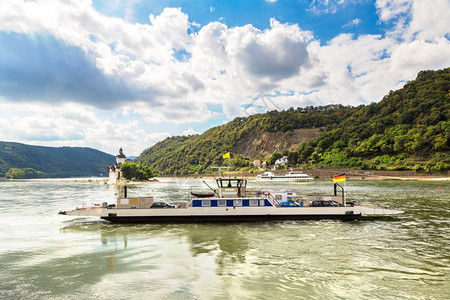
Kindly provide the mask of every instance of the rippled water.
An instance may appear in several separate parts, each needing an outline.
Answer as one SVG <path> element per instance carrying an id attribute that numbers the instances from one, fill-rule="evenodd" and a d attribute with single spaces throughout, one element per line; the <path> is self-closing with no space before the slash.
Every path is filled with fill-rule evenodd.
<path id="1" fill-rule="evenodd" d="M 273 222 L 242 224 L 136 225 L 117 225 L 95 219 L 71 218 L 56 214 L 59 210 L 80 207 L 85 203 L 111 201 L 117 191 L 103 184 L 72 182 L 28 182 L 2 181 L 0 187 L 0 299 L 340 299 L 447 299 L 450 292 L 450 182 L 432 182 L 347 182 L 348 198 L 378 205 L 389 205 L 407 212 L 398 218 L 344 222 L 325 220 L 321 221 Z M 161 200 L 184 200 L 191 185 L 201 185 L 201 180 L 187 180 L 166 179 L 166 181 L 129 188 L 129 195 L 152 195 Z M 295 190 L 299 195 L 331 192 L 332 186 L 329 182 L 315 181 L 310 183 L 289 184 L 281 183 L 272 187 Z M 257 188 L 259 183 L 249 182 L 249 186 Z"/>

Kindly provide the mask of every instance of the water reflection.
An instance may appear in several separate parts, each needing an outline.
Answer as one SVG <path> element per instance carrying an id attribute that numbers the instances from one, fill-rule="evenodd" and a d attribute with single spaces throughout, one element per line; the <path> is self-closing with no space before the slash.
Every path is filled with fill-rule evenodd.
<path id="1" fill-rule="evenodd" d="M 97 235 L 101 245 L 105 247 L 107 254 L 106 259 L 106 263 L 109 269 L 116 270 L 118 263 L 115 256 L 116 253 L 127 250 L 137 250 L 145 252 L 148 248 L 136 248 L 145 239 L 155 239 L 163 237 L 182 242 L 188 249 L 193 258 L 205 255 L 209 255 L 214 256 L 218 274 L 222 275 L 226 269 L 233 269 L 233 264 L 246 264 L 246 254 L 249 249 L 249 244 L 245 234 L 245 225 L 205 224 L 171 225 L 117 225 L 102 221 L 87 221 L 84 219 L 76 219 L 68 222 L 61 228 L 60 232 L 67 234 L 80 234 Z M 167 249 L 166 250 L 171 251 L 174 249 Z"/>

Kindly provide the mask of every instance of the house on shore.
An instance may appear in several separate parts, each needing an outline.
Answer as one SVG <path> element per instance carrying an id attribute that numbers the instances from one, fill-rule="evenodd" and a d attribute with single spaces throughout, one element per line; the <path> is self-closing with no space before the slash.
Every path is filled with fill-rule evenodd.
<path id="1" fill-rule="evenodd" d="M 273 165 L 272 170 L 277 170 L 278 168 L 286 166 L 288 164 L 288 160 L 287 156 L 285 156 L 281 157 L 282 158 L 276 160 L 274 166 Z"/>

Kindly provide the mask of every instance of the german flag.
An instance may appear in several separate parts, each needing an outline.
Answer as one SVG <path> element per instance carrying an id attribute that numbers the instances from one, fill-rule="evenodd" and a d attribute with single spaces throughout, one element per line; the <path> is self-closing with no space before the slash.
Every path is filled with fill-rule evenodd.
<path id="1" fill-rule="evenodd" d="M 333 177 L 333 182 L 344 182 L 346 181 L 346 177 L 345 172 L 344 174 L 336 175 Z"/>

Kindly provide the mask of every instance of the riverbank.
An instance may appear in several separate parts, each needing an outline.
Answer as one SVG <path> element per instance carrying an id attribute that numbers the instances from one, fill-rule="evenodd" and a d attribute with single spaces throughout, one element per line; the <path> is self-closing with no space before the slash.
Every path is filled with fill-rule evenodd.
<path id="1" fill-rule="evenodd" d="M 330 178 L 337 174 L 345 173 L 349 181 L 350 180 L 370 180 L 374 181 L 385 180 L 406 180 L 410 181 L 429 180 L 433 181 L 435 180 L 450 181 L 450 176 L 449 172 L 444 174 L 440 173 L 434 174 L 423 173 L 419 173 L 412 171 L 384 171 L 362 170 L 334 169 L 314 169 L 310 170 L 304 170 L 304 172 L 315 178 L 325 179 Z"/>
<path id="2" fill-rule="evenodd" d="M 397 180 L 402 181 L 450 181 L 450 172 L 434 174 L 422 173 L 417 173 L 413 171 L 383 171 L 361 170 L 335 169 L 309 169 L 305 170 L 292 170 L 292 172 L 302 172 L 318 180 L 329 180 L 335 175 L 345 173 L 347 177 L 347 180 L 355 180 L 359 181 L 363 180 L 370 181 L 393 181 Z M 125 184 L 129 185 L 138 184 L 149 184 L 157 182 L 166 178 L 207 178 L 205 179 L 217 178 L 217 174 L 183 174 L 181 175 L 164 175 L 153 179 L 149 181 L 119 181 L 115 184 L 121 185 Z M 98 177 L 88 177 L 84 178 L 62 178 L 28 179 L 15 179 L 18 181 L 47 181 L 70 182 L 74 182 L 100 184 L 107 184 L 108 178 Z M 255 179 L 258 174 L 262 174 L 263 172 L 254 173 L 244 172 L 224 172 L 221 176 L 242 177 L 248 179 Z M 279 174 L 285 174 L 288 170 L 276 170 L 272 173 Z"/>
<path id="3" fill-rule="evenodd" d="M 309 169 L 305 170 L 289 170 L 292 172 L 302 172 L 316 179 L 325 180 L 331 179 L 335 175 L 345 173 L 348 180 L 354 180 L 383 181 L 381 180 L 390 181 L 394 180 L 409 181 L 450 181 L 450 176 L 449 172 L 444 174 L 440 173 L 436 174 L 421 173 L 417 173 L 413 171 L 383 171 L 361 170 L 335 169 Z M 185 174 L 183 175 L 169 175 L 161 176 L 161 178 L 169 178 L 173 177 L 184 178 L 216 178 L 218 174 Z M 263 172 L 254 173 L 244 172 L 224 172 L 222 176 L 241 177 L 249 179 L 254 179 L 258 174 L 262 174 Z M 274 171 L 270 171 L 276 174 L 285 174 L 288 170 L 276 170 Z"/>
<path id="4" fill-rule="evenodd" d="M 75 182 L 80 183 L 103 184 L 108 184 L 109 178 L 98 177 L 88 177 L 84 178 L 83 177 L 79 178 L 49 178 L 27 179 L 1 179 L 5 181 L 9 181 L 40 182 Z M 156 183 L 160 181 L 156 178 L 152 178 L 151 180 L 145 181 L 127 181 L 119 180 L 114 184 L 119 185 L 133 185 L 151 183 Z"/>

